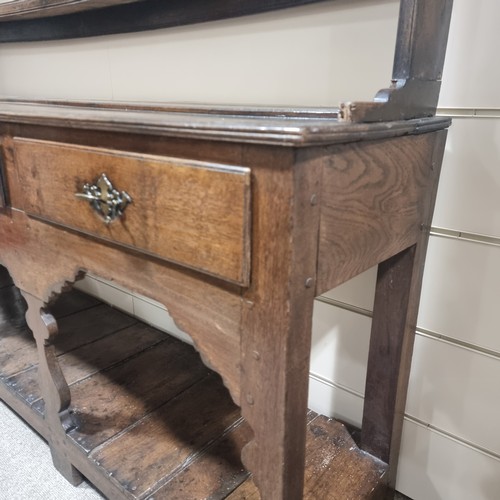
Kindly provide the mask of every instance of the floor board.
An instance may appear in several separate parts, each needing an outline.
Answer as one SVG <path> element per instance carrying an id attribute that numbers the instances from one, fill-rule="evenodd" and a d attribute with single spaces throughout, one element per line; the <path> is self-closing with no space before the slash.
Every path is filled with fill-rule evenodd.
<path id="1" fill-rule="evenodd" d="M 75 463 L 85 464 L 97 487 L 113 498 L 191 500 L 206 498 L 240 500 L 260 498 L 252 479 L 241 463 L 240 450 L 252 438 L 252 431 L 243 419 L 218 376 L 205 367 L 192 347 L 136 320 L 79 292 L 72 292 L 63 296 L 52 308 L 59 320 L 59 335 L 56 343 L 59 362 L 69 384 L 72 396 L 72 412 L 76 427 L 67 434 L 69 448 L 75 453 Z M 358 449 L 348 430 L 339 422 L 308 412 L 307 455 L 304 498 L 311 500 L 378 498 L 382 491 L 386 465 Z M 38 386 L 36 345 L 24 321 L 24 302 L 0 267 L 0 397 L 44 435 L 43 404 Z"/>

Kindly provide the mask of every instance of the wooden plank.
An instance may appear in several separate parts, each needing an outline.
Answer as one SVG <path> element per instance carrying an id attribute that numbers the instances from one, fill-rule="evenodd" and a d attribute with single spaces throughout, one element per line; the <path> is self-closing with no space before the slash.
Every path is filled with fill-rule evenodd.
<path id="1" fill-rule="evenodd" d="M 247 285 L 249 280 L 250 222 L 250 172 L 249 168 L 133 153 L 129 152 L 20 138 L 14 138 L 14 146 L 17 183 L 18 188 L 11 191 L 11 205 L 27 213 L 100 238 L 243 285 Z M 128 193 L 133 201 L 120 218 L 107 223 L 90 207 L 88 201 L 74 195 L 83 192 L 84 183 L 95 184 L 103 172 L 116 189 Z"/>
<path id="2" fill-rule="evenodd" d="M 160 406 L 208 374 L 207 368 L 201 363 L 197 354 L 191 347 L 179 341 L 174 342 L 162 342 L 121 364 L 96 374 L 71 387 L 73 416 L 78 428 L 70 433 L 70 437 L 87 453 Z M 41 412 L 43 402 L 39 401 L 32 406 Z"/>
<path id="3" fill-rule="evenodd" d="M 183 500 L 187 499 L 208 498 L 213 500 L 225 498 L 238 487 L 238 492 L 245 485 L 239 486 L 248 478 L 249 474 L 243 467 L 240 456 L 241 449 L 251 440 L 252 434 L 251 429 L 245 421 L 240 421 L 228 433 L 224 434 L 211 445 L 201 452 L 199 456 L 195 456 L 192 461 L 185 462 L 173 478 L 169 479 L 167 483 L 156 491 L 147 494 L 156 499 Z M 309 409 L 306 421 L 310 424 L 318 415 Z M 244 484 L 254 484 L 248 481 Z"/>
<path id="4" fill-rule="evenodd" d="M 0 19 L 12 20 L 17 19 L 27 19 L 68 14 L 78 12 L 112 6 L 113 5 L 130 3 L 142 0 L 9 0 L 0 4 Z"/>
<path id="5" fill-rule="evenodd" d="M 304 500 L 337 500 L 354 499 L 379 500 L 384 499 L 387 465 L 381 461 L 360 450 L 354 442 L 343 424 L 319 415 L 308 425 L 306 451 L 305 482 L 303 496 Z M 228 500 L 260 500 L 261 497 L 251 478 L 228 496 Z"/>
<path id="6" fill-rule="evenodd" d="M 163 0 L 149 0 L 95 10 L 84 11 L 59 17 L 52 17 L 37 19 L 6 22 L 2 23 L 0 31 L 0 42 L 53 40 L 60 39 L 139 31 L 145 30 L 171 27 L 230 18 L 312 3 L 321 0 L 255 0 L 243 2 L 237 2 L 225 0 L 213 0 L 209 3 L 203 0 L 171 0 L 167 3 Z"/>
<path id="7" fill-rule="evenodd" d="M 240 454 L 242 448 L 251 438 L 252 431 L 248 425 L 243 421 L 218 439 L 198 456 L 194 456 L 192 462 L 186 461 L 178 472 L 162 487 L 148 494 L 157 499 L 179 500 L 209 498 L 213 500 L 225 498 L 242 483 L 248 478 L 249 474 L 241 463 Z"/>
<path id="8" fill-rule="evenodd" d="M 61 319 L 61 318 L 81 311 L 86 310 L 101 304 L 99 300 L 78 290 L 74 289 L 69 292 L 58 296 L 56 301 L 49 305 L 49 309 L 56 319 Z"/>
<path id="9" fill-rule="evenodd" d="M 0 368 L 3 377 L 9 377 L 21 371 L 32 368 L 38 364 L 38 356 L 32 333 L 27 327 L 24 319 L 25 305 L 17 290 L 13 288 L 0 290 L 0 309 L 4 303 L 14 316 L 7 321 L 1 322 L 0 339 Z M 105 305 L 101 305 L 86 311 L 62 318 L 60 322 L 60 329 L 63 333 L 55 339 L 56 352 L 59 355 L 106 336 L 117 330 L 125 328 L 135 323 L 135 319 Z"/>
<path id="10" fill-rule="evenodd" d="M 30 367 L 37 363 L 36 345 L 33 336 L 26 323 L 25 317 L 26 305 L 17 288 L 13 286 L 0 289 L 0 378 L 4 379 L 13 374 Z"/>
<path id="11" fill-rule="evenodd" d="M 432 133 L 391 140 L 368 142 L 333 149 L 323 172 L 323 191 L 321 197 L 321 213 L 317 295 L 322 294 L 415 243 L 420 235 L 422 206 L 426 191 L 429 187 L 434 139 Z"/>
<path id="12" fill-rule="evenodd" d="M 346 498 L 361 499 L 382 499 L 385 492 L 385 482 L 384 478 L 387 468 L 386 464 L 359 449 L 344 426 L 339 422 L 320 416 L 308 427 L 308 438 L 306 450 L 306 461 L 304 499 L 342 500 Z"/>
<path id="13" fill-rule="evenodd" d="M 254 143 L 303 147 L 321 144 L 326 145 L 399 136 L 437 130 L 450 125 L 450 119 L 445 117 L 365 124 L 338 121 L 335 117 L 337 109 L 298 108 L 294 110 L 274 108 L 266 110 L 259 107 L 248 108 L 235 106 L 226 106 L 205 108 L 201 106 L 159 105 L 137 105 L 127 106 L 105 103 L 69 101 L 63 102 L 42 101 L 0 100 L 0 123 L 15 123 L 42 127 L 30 131 L 33 137 L 44 137 L 49 140 L 60 141 L 73 129 L 100 131 L 93 139 L 100 146 L 112 141 L 114 147 L 127 150 L 132 144 L 141 151 L 149 145 L 157 150 L 172 148 L 174 141 L 160 142 L 153 136 L 200 139 L 214 141 Z M 181 157 L 221 162 L 215 155 L 227 154 L 224 143 L 213 144 L 197 143 L 187 154 L 184 146 Z M 115 132 L 133 134 L 133 137 L 103 136 L 101 132 Z M 25 135 L 22 131 L 15 132 L 11 128 L 6 130 L 8 135 L 15 133 Z M 140 141 L 135 137 L 138 133 L 142 136 Z M 48 127 L 58 127 L 51 131 Z M 238 161 L 238 155 L 235 160 L 222 161 Z"/>
<path id="14" fill-rule="evenodd" d="M 90 343 L 117 331 L 128 327 L 137 323 L 136 319 L 118 310 L 102 304 L 93 308 L 68 316 L 64 316 L 58 321 L 58 325 L 60 333 L 54 340 L 54 344 L 58 355 L 76 349 L 82 345 Z"/>
<path id="15" fill-rule="evenodd" d="M 122 487 L 124 491 L 132 493 L 139 498 L 148 495 L 152 485 L 177 472 L 179 466 L 201 451 L 221 435 L 234 426 L 239 417 L 239 410 L 230 399 L 226 390 L 221 385 L 218 377 L 209 376 L 187 390 L 109 442 L 90 454 L 90 459 L 94 461 L 98 467 L 105 468 Z M 140 462 L 140 470 L 136 467 Z"/>
<path id="16" fill-rule="evenodd" d="M 89 344 L 85 344 L 67 353 L 58 356 L 58 361 L 69 386 L 108 368 L 161 342 L 172 342 L 168 336 L 144 324 L 140 323 L 97 340 Z M 31 405 L 41 398 L 37 366 L 5 379 L 5 384 L 15 389 L 18 395 Z M 68 334 L 72 334 L 67 332 L 61 332 Z"/>

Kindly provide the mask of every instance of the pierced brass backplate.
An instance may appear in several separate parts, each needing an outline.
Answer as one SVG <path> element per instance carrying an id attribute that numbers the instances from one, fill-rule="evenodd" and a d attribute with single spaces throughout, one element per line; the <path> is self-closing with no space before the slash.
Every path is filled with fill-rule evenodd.
<path id="1" fill-rule="evenodd" d="M 120 192 L 115 189 L 105 173 L 102 173 L 98 180 L 93 184 L 85 183 L 81 193 L 76 193 L 75 196 L 89 201 L 92 208 L 96 211 L 106 224 L 107 224 L 122 216 L 127 206 L 132 203 L 132 199 L 129 194 L 124 191 Z"/>

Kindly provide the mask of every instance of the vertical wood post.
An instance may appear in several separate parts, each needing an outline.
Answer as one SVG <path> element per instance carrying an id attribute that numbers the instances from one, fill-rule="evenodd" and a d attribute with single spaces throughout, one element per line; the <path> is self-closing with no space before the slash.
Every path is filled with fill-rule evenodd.
<path id="1" fill-rule="evenodd" d="M 442 73 L 452 12 L 453 0 L 401 0 L 391 87 L 378 91 L 372 102 L 341 103 L 340 118 L 345 121 L 358 122 L 370 122 L 399 120 L 433 116 L 436 110 L 440 91 Z"/>
<path id="2" fill-rule="evenodd" d="M 82 480 L 81 474 L 72 465 L 66 452 L 67 442 L 65 433 L 74 427 L 69 410 L 71 399 L 70 391 L 57 359 L 53 342 L 58 332 L 56 320 L 45 308 L 43 301 L 26 292 L 21 291 L 28 305 L 26 316 L 27 323 L 32 331 L 36 341 L 38 353 L 38 377 L 45 408 L 44 416 L 48 430 L 48 438 L 53 461 L 56 468 L 71 484 L 76 485 L 80 484 Z"/>
<path id="3" fill-rule="evenodd" d="M 437 192 L 437 187 L 447 131 L 436 132 L 432 156 L 429 160 L 430 173 L 428 182 L 426 199 L 422 200 L 421 216 L 422 230 L 417 243 L 380 264 L 378 272 L 369 352 L 361 442 L 363 448 L 389 464 L 389 486 L 394 487 L 395 482 L 413 347 L 427 245 L 431 220 Z"/>
<path id="4" fill-rule="evenodd" d="M 243 298 L 242 339 L 242 413 L 253 429 L 253 439 L 243 450 L 242 457 L 246 466 L 254 475 L 254 479 L 263 500 L 301 500 L 303 493 L 306 421 L 312 313 L 315 290 L 316 262 L 319 221 L 319 193 L 321 168 L 317 159 L 303 156 L 296 162 L 288 151 L 272 153 L 274 157 L 255 155 L 244 164 L 251 164 L 253 172 L 262 165 L 261 175 L 255 177 L 260 184 L 253 186 L 254 216 L 253 240 L 252 285 Z"/>

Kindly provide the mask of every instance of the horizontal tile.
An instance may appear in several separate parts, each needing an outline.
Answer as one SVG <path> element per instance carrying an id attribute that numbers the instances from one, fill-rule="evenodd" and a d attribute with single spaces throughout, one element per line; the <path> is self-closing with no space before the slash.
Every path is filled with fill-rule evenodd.
<path id="1" fill-rule="evenodd" d="M 418 320 L 418 327 L 440 333 L 458 340 L 500 353 L 500 340 L 498 324 L 498 309 L 500 293 L 500 247 L 486 245 L 441 237 L 433 236 L 430 240 L 424 275 L 423 287 Z"/>
<path id="2" fill-rule="evenodd" d="M 310 367 L 312 372 L 327 380 L 347 387 L 359 393 L 364 393 L 371 322 L 370 318 L 316 301 L 314 308 L 311 359 Z"/>
<path id="3" fill-rule="evenodd" d="M 308 407 L 314 411 L 320 414 L 336 418 L 357 427 L 361 426 L 363 406 L 363 398 L 357 395 L 312 376 L 309 380 L 309 398 Z"/>
<path id="4" fill-rule="evenodd" d="M 500 107 L 500 94 L 498 90 L 500 83 L 500 65 L 496 64 L 499 39 L 498 28 L 498 20 L 500 16 L 500 3 L 496 0 L 455 0 L 451 24 L 440 99 L 440 107 Z"/>
<path id="5" fill-rule="evenodd" d="M 455 118 L 449 131 L 433 221 L 435 226 L 500 237 L 500 205 L 499 201 L 500 183 L 500 168 L 498 168 L 498 160 L 500 149 L 500 118 Z"/>
<path id="6" fill-rule="evenodd" d="M 133 304 L 132 295 L 127 291 L 106 281 L 97 278 L 93 276 L 87 276 L 83 279 L 75 284 L 75 288 L 76 288 L 90 295 L 100 299 L 102 301 L 130 314 L 133 314 Z"/>
<path id="7" fill-rule="evenodd" d="M 372 311 L 373 307 L 377 272 L 377 267 L 375 266 L 339 286 L 323 294 L 323 296 L 333 300 L 353 305 L 366 310 Z"/>
<path id="8" fill-rule="evenodd" d="M 500 380 L 500 360 L 434 339 L 417 335 L 415 344 L 406 409 L 406 413 L 415 418 L 463 439 L 500 456 L 500 434 L 496 431 L 500 419 L 500 398 L 498 398 L 498 380 Z"/>
<path id="9" fill-rule="evenodd" d="M 192 344 L 192 339 L 186 333 L 179 329 L 170 315 L 164 307 L 160 307 L 149 301 L 134 295 L 133 298 L 134 316 L 151 325 L 174 336 L 179 339 Z"/>
<path id="10" fill-rule="evenodd" d="M 396 487 L 400 491 L 414 500 L 498 500 L 500 487 L 500 461 L 428 428 L 411 421 L 405 420 L 403 431 L 402 445 Z"/>

